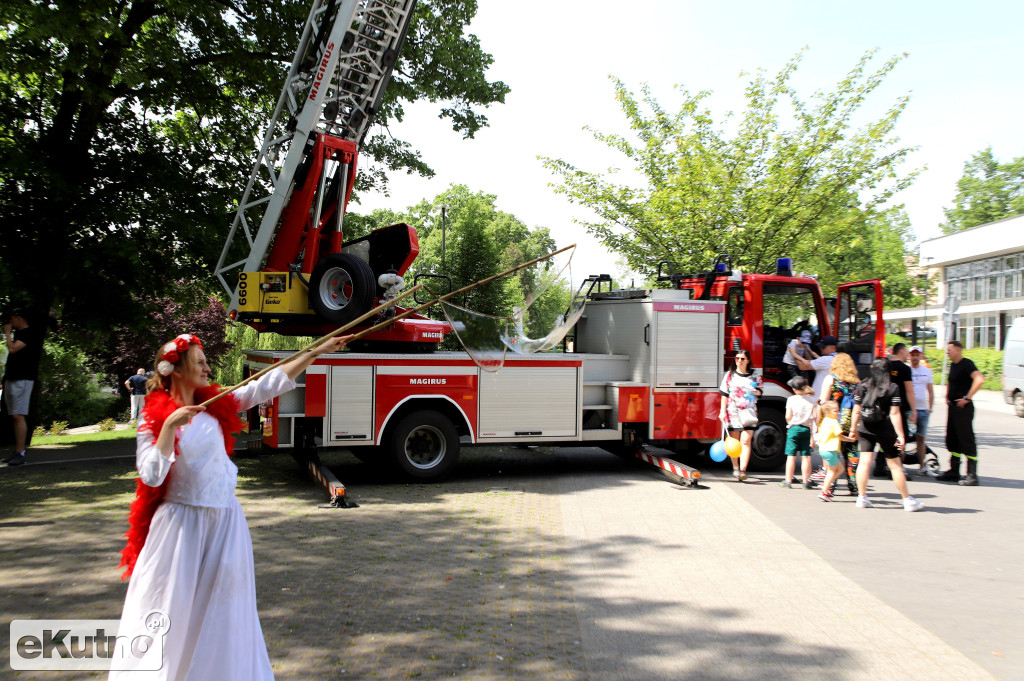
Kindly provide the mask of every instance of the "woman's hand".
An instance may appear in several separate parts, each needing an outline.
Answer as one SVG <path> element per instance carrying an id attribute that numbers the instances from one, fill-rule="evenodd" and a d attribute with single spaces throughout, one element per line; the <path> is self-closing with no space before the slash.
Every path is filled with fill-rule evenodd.
<path id="1" fill-rule="evenodd" d="M 186 425 L 200 412 L 207 409 L 202 406 L 196 405 L 194 406 L 187 406 L 181 407 L 174 411 L 164 422 L 164 426 L 173 429 Z"/>
<path id="2" fill-rule="evenodd" d="M 352 334 L 329 338 L 311 351 L 317 356 L 330 352 L 339 352 L 344 348 L 352 337 Z"/>
<path id="3" fill-rule="evenodd" d="M 723 408 L 723 410 L 721 410 L 718 417 L 720 421 L 725 422 L 727 417 L 726 412 Z"/>

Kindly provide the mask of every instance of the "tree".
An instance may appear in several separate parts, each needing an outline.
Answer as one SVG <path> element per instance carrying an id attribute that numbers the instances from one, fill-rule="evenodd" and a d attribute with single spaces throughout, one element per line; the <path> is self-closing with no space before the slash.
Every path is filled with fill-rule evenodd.
<path id="1" fill-rule="evenodd" d="M 133 297 L 169 294 L 176 279 L 208 271 L 220 250 L 233 202 L 240 196 L 259 139 L 274 106 L 309 8 L 310 0 L 195 3 L 176 0 L 87 0 L 71 3 L 41 3 L 34 0 L 10 0 L 0 5 L 0 226 L 0 290 L 42 308 L 60 307 L 64 323 L 100 329 L 113 322 L 144 326 L 143 312 L 132 304 Z M 484 73 L 492 58 L 463 29 L 476 12 L 475 0 L 424 0 L 419 3 L 403 54 L 375 121 L 383 129 L 404 116 L 403 103 L 424 99 L 439 103 L 440 115 L 451 119 L 455 129 L 470 137 L 488 122 L 478 109 L 503 100 L 509 88 L 500 82 L 487 82 Z M 430 167 L 407 143 L 379 132 L 368 138 L 363 150 L 374 159 L 359 186 L 385 183 L 387 170 L 404 169 L 430 175 Z"/>
<path id="2" fill-rule="evenodd" d="M 796 264 L 798 269 L 815 273 L 826 296 L 834 295 L 840 283 L 878 278 L 882 280 L 885 309 L 895 309 L 919 305 L 922 300 L 919 282 L 907 273 L 908 261 L 916 261 L 915 255 L 906 249 L 915 239 L 908 217 L 901 206 L 881 212 L 867 213 L 851 210 L 848 218 L 825 227 L 821 237 L 834 245 L 830 249 L 821 249 L 815 253 L 804 253 Z"/>
<path id="3" fill-rule="evenodd" d="M 226 307 L 216 296 L 202 296 L 202 287 L 197 284 L 179 281 L 176 286 L 189 294 L 181 296 L 191 302 L 182 303 L 169 296 L 144 298 L 134 301 L 134 305 L 143 310 L 149 322 L 145 328 L 138 330 L 125 326 L 114 327 L 105 343 L 93 345 L 90 355 L 99 370 L 110 377 L 119 390 L 123 388 L 123 381 L 139 368 L 152 369 L 157 350 L 165 343 L 183 333 L 195 334 L 203 343 L 204 351 L 213 367 L 220 366 L 230 346 L 226 338 Z"/>
<path id="4" fill-rule="evenodd" d="M 557 250 L 556 244 L 546 227 L 530 228 L 514 216 L 496 209 L 496 195 L 472 191 L 464 185 L 454 185 L 432 199 L 425 199 L 402 213 L 386 210 L 377 210 L 365 216 L 348 216 L 358 229 L 372 229 L 400 222 L 409 224 L 418 230 L 420 252 L 407 278 L 411 282 L 416 274 L 441 274 L 451 278 L 454 290 Z M 511 315 L 514 307 L 523 305 L 527 296 L 541 287 L 541 278 L 550 275 L 551 266 L 542 263 L 472 291 L 461 303 L 477 312 L 499 316 Z M 535 333 L 546 321 L 550 322 L 550 309 L 558 308 L 556 314 L 564 311 L 568 303 L 568 293 L 556 288 L 532 306 L 526 320 L 527 331 Z M 447 206 L 443 223 L 441 205 Z"/>
<path id="5" fill-rule="evenodd" d="M 565 160 L 545 159 L 545 164 L 560 180 L 554 191 L 597 212 L 598 222 L 580 222 L 607 247 L 623 255 L 631 269 L 651 276 L 662 259 L 674 262 L 679 271 L 705 270 L 719 253 L 730 253 L 735 265 L 747 271 L 773 270 L 775 258 L 789 254 L 795 258 L 842 250 L 845 241 L 829 241 L 842 226 L 863 221 L 915 178 L 915 171 L 900 177 L 896 171 L 912 149 L 898 147 L 892 131 L 908 100 L 905 96 L 898 98 L 881 117 L 854 129 L 853 121 L 865 101 L 901 59 L 893 57 L 872 73 L 867 70 L 873 56 L 868 52 L 830 93 L 815 92 L 809 105 L 800 99 L 789 82 L 802 58 L 794 57 L 772 80 L 758 72 L 746 88 L 747 107 L 732 126 L 731 134 L 717 127 L 703 100 L 711 93 L 682 91 L 683 104 L 675 115 L 664 111 L 645 84 L 642 103 L 616 79 L 615 90 L 632 135 L 594 133 L 595 137 L 626 158 L 639 180 L 632 184 L 614 181 L 615 168 L 603 174 L 578 169 Z"/>
<path id="6" fill-rule="evenodd" d="M 948 222 L 941 224 L 942 234 L 949 234 L 1024 213 L 1024 155 L 1008 163 L 1000 163 L 995 159 L 992 148 L 988 147 L 974 155 L 964 166 L 964 175 L 958 180 L 954 208 L 943 209 Z"/>

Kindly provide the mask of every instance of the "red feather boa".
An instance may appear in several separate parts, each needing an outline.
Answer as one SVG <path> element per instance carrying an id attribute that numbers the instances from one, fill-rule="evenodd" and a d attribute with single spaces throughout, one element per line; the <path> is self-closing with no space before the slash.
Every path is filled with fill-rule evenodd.
<path id="1" fill-rule="evenodd" d="M 119 566 L 126 568 L 122 576 L 122 581 L 130 577 L 147 538 L 151 522 L 156 510 L 163 501 L 173 467 L 161 485 L 154 487 L 147 485 L 140 479 L 136 479 L 136 496 L 130 507 L 128 520 L 129 528 L 124 536 L 127 540 Z M 234 444 L 233 433 L 242 429 L 246 424 L 239 416 L 239 407 L 233 395 L 229 395 L 207 406 L 206 411 L 218 420 L 223 434 L 226 454 L 232 456 Z M 166 391 L 160 390 L 148 394 L 141 414 L 146 417 L 142 429 L 146 432 L 151 432 L 154 443 L 161 431 L 164 422 L 179 406 Z M 195 391 L 196 404 L 202 403 L 222 390 L 219 385 L 213 384 Z M 174 448 L 176 457 L 178 454 L 177 437 Z"/>

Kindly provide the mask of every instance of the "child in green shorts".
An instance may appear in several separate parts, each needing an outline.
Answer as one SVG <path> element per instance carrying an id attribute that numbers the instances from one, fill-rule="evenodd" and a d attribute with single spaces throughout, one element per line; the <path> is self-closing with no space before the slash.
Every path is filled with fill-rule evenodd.
<path id="1" fill-rule="evenodd" d="M 813 395 L 813 389 L 802 376 L 796 376 L 787 383 L 794 390 L 794 394 L 787 399 L 785 413 L 787 424 L 786 449 L 786 478 L 778 485 L 791 489 L 796 466 L 796 456 L 802 457 L 802 472 L 804 489 L 814 489 L 809 477 L 811 472 L 811 453 L 814 442 L 814 434 L 817 405 Z"/>

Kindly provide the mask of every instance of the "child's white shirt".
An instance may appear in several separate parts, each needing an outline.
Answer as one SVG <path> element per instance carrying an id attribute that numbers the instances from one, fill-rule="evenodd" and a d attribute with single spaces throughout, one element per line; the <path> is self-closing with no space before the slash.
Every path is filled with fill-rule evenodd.
<path id="1" fill-rule="evenodd" d="M 815 430 L 814 410 L 817 405 L 812 395 L 793 395 L 787 398 L 786 409 L 790 414 L 790 418 L 786 427 L 799 426 L 805 426 Z"/>

